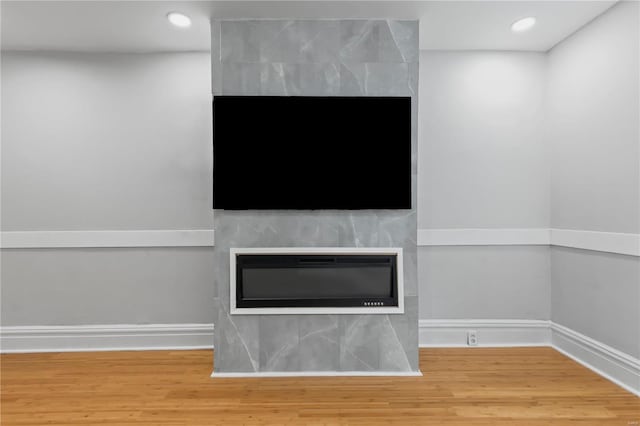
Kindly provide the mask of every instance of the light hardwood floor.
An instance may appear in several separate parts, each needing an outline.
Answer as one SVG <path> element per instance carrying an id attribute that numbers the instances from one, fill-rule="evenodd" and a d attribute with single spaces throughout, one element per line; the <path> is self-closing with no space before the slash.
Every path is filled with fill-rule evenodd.
<path id="1" fill-rule="evenodd" d="M 425 377 L 393 378 L 329 378 L 309 378 L 211 379 L 212 351 L 172 351 L 14 354 L 1 356 L 1 425 L 89 424 L 206 425 L 270 424 L 275 425 L 528 425 L 598 425 L 640 426 L 640 399 L 602 378 L 550 348 L 523 348 L 420 349 L 420 364 Z"/>

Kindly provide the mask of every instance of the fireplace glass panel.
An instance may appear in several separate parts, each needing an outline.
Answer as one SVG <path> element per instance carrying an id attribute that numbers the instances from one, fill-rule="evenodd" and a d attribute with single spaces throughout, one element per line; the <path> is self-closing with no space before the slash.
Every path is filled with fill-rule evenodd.
<path id="1" fill-rule="evenodd" d="M 396 266 L 396 255 L 261 255 L 248 254 L 236 256 L 236 305 L 243 308 L 260 307 L 329 307 L 396 306 L 398 302 Z"/>
<path id="2" fill-rule="evenodd" d="M 366 266 L 368 267 L 278 268 L 248 268 L 243 270 L 243 298 L 248 299 L 286 299 L 309 298 L 378 297 L 384 297 L 389 296 L 391 289 L 391 269 L 387 266 Z"/>

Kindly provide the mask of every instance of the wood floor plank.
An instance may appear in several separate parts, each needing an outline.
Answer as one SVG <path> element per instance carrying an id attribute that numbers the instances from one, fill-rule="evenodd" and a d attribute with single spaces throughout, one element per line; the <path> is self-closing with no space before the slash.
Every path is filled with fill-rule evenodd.
<path id="1" fill-rule="evenodd" d="M 1 389 L 0 424 L 5 425 L 84 425 L 88 424 L 141 425 L 462 425 L 532 426 L 553 425 L 604 426 L 640 426 L 640 399 L 550 348 L 527 348 L 420 349 L 420 364 L 424 377 L 383 377 L 227 378 L 211 379 L 212 351 L 168 351 L 31 354 L 6 354 L 0 356 Z"/>

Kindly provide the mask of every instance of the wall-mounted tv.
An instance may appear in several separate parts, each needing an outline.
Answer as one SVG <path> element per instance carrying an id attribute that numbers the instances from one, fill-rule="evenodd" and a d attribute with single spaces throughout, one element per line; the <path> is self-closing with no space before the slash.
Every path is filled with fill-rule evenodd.
<path id="1" fill-rule="evenodd" d="M 233 210 L 260 209 L 295 209 L 300 210 L 339 209 L 411 209 L 411 97 L 325 97 L 271 96 L 215 96 L 213 103 L 213 208 Z"/>

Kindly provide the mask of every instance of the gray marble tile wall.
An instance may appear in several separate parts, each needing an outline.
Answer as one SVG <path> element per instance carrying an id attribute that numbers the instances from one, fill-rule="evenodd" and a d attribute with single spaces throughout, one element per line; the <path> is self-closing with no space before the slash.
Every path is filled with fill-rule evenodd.
<path id="1" fill-rule="evenodd" d="M 325 371 L 388 371 L 405 372 L 418 370 L 418 322 L 416 185 L 417 167 L 418 21 L 384 20 L 212 20 L 212 89 L 214 95 L 269 95 L 412 96 L 412 210 L 319 211 L 214 211 L 214 227 L 216 234 L 215 261 L 215 304 L 214 371 L 219 372 Z M 229 315 L 229 248 L 234 247 L 283 247 L 287 246 L 404 247 L 405 314 L 391 315 Z"/>

